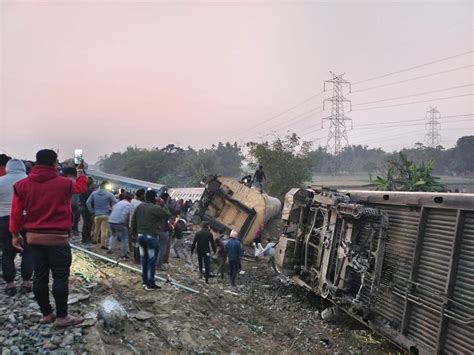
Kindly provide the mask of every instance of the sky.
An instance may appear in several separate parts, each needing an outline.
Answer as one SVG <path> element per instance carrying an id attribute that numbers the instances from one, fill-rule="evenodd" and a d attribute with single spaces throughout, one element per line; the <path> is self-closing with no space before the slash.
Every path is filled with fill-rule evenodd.
<path id="1" fill-rule="evenodd" d="M 182 146 L 207 147 L 220 141 L 266 140 L 292 132 L 325 147 L 329 127 L 328 120 L 321 129 L 321 119 L 331 115 L 331 102 L 326 102 L 324 111 L 320 108 L 324 99 L 332 96 L 332 86 L 328 84 L 324 93 L 322 84 L 336 73 L 352 84 L 352 94 L 346 84 L 343 92 L 353 105 L 346 104 L 345 113 L 353 122 L 347 121 L 349 143 L 366 145 L 392 151 L 425 140 L 425 112 L 435 105 L 441 114 L 441 145 L 451 148 L 460 136 L 474 134 L 474 71 L 474 2 L 457 0 L 435 1 L 272 1 L 78 1 L 2 1 L 0 6 L 0 149 L 17 157 L 33 159 L 36 151 L 42 148 L 58 149 L 63 160 L 72 157 L 75 148 L 83 148 L 86 160 L 93 161 L 106 154 L 124 150 L 128 146 L 161 147 L 171 143 Z"/>

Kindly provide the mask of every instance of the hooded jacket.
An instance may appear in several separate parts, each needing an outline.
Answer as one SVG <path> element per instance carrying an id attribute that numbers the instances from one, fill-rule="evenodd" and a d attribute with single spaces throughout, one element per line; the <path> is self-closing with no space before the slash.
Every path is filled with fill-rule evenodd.
<path id="1" fill-rule="evenodd" d="M 23 179 L 27 177 L 26 172 L 26 168 L 24 164 L 21 160 L 12 159 L 7 162 L 6 169 L 6 175 L 0 177 L 0 217 L 5 217 L 10 215 L 13 195 L 13 188 L 14 184 Z"/>
<path id="2" fill-rule="evenodd" d="M 87 176 L 81 175 L 74 181 L 69 178 L 59 176 L 57 171 L 54 166 L 39 165 L 35 165 L 27 178 L 17 182 L 14 186 L 14 192 L 10 217 L 10 232 L 17 233 L 24 229 L 28 232 L 41 233 L 68 233 L 72 224 L 71 195 L 79 193 L 84 193 L 87 189 Z"/>

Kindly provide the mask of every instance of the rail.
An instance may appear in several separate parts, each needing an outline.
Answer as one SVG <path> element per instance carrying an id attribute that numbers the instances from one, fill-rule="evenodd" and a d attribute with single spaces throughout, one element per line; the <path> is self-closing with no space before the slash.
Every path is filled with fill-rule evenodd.
<path id="1" fill-rule="evenodd" d="M 104 256 L 90 251 L 81 247 L 77 246 L 73 244 L 70 244 L 71 248 L 94 257 L 113 264 L 124 268 L 130 271 L 142 274 L 141 270 L 113 259 Z M 156 279 L 165 283 L 169 283 L 172 285 L 192 293 L 200 294 L 200 291 L 191 288 L 181 284 L 169 279 L 161 278 L 163 277 L 156 276 Z"/>

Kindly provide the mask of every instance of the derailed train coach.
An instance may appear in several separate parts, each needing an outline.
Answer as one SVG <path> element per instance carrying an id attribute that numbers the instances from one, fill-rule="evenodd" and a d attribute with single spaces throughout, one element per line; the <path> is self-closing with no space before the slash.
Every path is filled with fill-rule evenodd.
<path id="1" fill-rule="evenodd" d="M 458 194 L 398 192 L 352 191 L 332 191 L 321 189 L 293 189 L 286 196 L 282 217 L 285 229 L 275 252 L 277 266 L 299 284 L 326 298 L 357 319 L 409 352 L 423 354 L 474 354 L 474 194 Z"/>

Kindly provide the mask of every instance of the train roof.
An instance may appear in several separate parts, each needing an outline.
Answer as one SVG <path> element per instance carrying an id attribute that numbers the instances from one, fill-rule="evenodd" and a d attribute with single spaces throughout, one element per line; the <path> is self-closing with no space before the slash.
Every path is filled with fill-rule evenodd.
<path id="1" fill-rule="evenodd" d="M 204 188 L 170 188 L 168 191 L 169 195 L 170 193 L 171 198 L 178 199 L 183 199 L 187 200 L 190 199 L 194 201 L 199 200 L 204 192 Z"/>
<path id="2" fill-rule="evenodd" d="M 88 170 L 87 173 L 94 178 L 96 178 L 110 181 L 112 183 L 118 183 L 135 189 L 142 188 L 150 188 L 156 190 L 162 190 L 167 188 L 166 185 L 159 184 L 141 180 L 121 176 L 112 174 L 105 173 L 93 170 Z"/>

